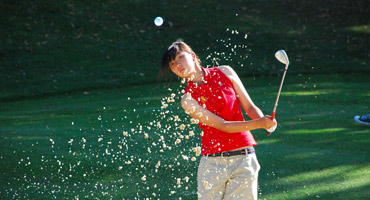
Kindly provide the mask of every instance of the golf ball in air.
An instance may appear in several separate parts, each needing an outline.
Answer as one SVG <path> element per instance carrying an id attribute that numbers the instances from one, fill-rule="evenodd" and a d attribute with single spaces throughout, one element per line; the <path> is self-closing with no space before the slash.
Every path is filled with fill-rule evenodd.
<path id="1" fill-rule="evenodd" d="M 154 24 L 157 26 L 161 26 L 162 25 L 164 21 L 162 17 L 156 17 L 154 20 Z"/>

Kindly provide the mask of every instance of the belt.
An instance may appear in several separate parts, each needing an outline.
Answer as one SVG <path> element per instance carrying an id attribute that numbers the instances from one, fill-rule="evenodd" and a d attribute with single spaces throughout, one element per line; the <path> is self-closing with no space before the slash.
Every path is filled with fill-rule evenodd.
<path id="1" fill-rule="evenodd" d="M 249 148 L 247 149 L 238 150 L 234 151 L 230 151 L 218 153 L 210 154 L 205 155 L 205 156 L 210 157 L 220 157 L 218 156 L 227 157 L 239 155 L 251 154 L 255 153 L 255 149 L 253 148 Z"/>

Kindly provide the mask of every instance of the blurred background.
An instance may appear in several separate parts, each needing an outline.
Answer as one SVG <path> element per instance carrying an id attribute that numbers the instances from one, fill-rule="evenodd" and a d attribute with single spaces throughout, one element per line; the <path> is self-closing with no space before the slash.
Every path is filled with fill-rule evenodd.
<path id="1" fill-rule="evenodd" d="M 64 1 L 43 0 L 17 1 L 4 0 L 0 2 L 1 15 L 0 72 L 1 100 L 70 93 L 105 88 L 112 88 L 156 82 L 162 54 L 171 43 L 180 37 L 190 44 L 203 61 L 204 66 L 212 66 L 218 63 L 228 64 L 237 70 L 240 76 L 278 75 L 281 65 L 274 60 L 274 52 L 279 49 L 285 49 L 294 65 L 290 70 L 290 74 L 329 74 L 370 73 L 369 58 L 370 10 L 369 1 L 365 0 L 354 1 L 344 0 L 306 1 L 287 0 L 279 1 L 264 0 L 200 1 L 133 0 L 81 1 L 68 0 Z M 159 15 L 165 20 L 161 27 L 154 26 L 153 20 Z"/>

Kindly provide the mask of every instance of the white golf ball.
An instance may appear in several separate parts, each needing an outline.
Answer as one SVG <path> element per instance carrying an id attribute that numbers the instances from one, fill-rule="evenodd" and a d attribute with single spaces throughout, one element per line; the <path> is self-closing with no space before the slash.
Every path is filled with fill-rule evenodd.
<path id="1" fill-rule="evenodd" d="M 154 20 L 154 24 L 157 26 L 161 26 L 162 25 L 164 21 L 162 17 L 156 17 Z"/>

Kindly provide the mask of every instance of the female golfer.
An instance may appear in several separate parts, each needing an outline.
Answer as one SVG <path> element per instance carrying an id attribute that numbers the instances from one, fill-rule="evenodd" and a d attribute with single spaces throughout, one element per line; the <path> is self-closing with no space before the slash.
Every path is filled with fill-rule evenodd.
<path id="1" fill-rule="evenodd" d="M 225 199 L 234 200 L 257 199 L 257 180 L 260 167 L 253 147 L 257 144 L 250 131 L 259 128 L 275 130 L 277 122 L 270 120 L 270 116 L 264 116 L 260 109 L 255 105 L 249 96 L 238 76 L 232 68 L 228 66 L 222 66 L 210 68 L 205 68 L 201 66 L 200 59 L 188 45 L 181 40 L 177 40 L 165 52 L 162 59 L 162 70 L 169 67 L 171 71 L 179 77 L 187 79 L 187 86 L 181 101 L 181 104 L 186 113 L 195 119 L 199 120 L 199 126 L 203 131 L 201 135 L 202 143 L 202 155 L 198 169 L 198 195 L 199 199 L 210 200 L 218 200 Z M 252 120 L 248 121 L 244 120 L 242 111 L 240 105 Z"/>

